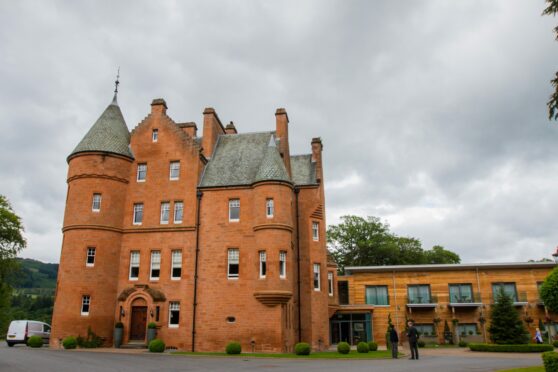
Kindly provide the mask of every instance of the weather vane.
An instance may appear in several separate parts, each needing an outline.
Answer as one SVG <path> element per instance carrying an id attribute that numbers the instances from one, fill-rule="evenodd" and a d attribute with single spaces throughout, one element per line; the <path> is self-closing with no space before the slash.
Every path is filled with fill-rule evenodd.
<path id="1" fill-rule="evenodd" d="M 119 79 L 119 72 L 120 68 L 118 67 L 116 80 L 115 81 L 115 91 L 114 89 L 115 96 L 118 92 L 118 85 L 120 84 Z"/>

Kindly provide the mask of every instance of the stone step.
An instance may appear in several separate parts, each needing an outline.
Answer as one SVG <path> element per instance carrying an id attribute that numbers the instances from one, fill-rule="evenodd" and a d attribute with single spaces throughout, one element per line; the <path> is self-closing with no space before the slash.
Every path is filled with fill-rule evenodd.
<path id="1" fill-rule="evenodd" d="M 134 343 L 122 344 L 120 347 L 120 348 L 125 349 L 145 349 L 147 348 L 147 344 L 139 342 L 138 343 Z"/>

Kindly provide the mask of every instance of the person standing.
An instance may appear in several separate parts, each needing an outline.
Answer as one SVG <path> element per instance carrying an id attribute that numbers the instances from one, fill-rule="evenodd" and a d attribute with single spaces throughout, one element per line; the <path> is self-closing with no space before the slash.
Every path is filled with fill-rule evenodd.
<path id="1" fill-rule="evenodd" d="M 539 328 L 536 328 L 535 338 L 534 336 L 534 338 L 537 344 L 542 344 L 543 342 L 542 334 L 541 333 Z"/>
<path id="2" fill-rule="evenodd" d="M 389 335 L 389 339 L 391 346 L 392 356 L 393 360 L 398 358 L 398 347 L 399 339 L 398 334 L 394 326 L 391 326 L 390 329 Z"/>
<path id="3" fill-rule="evenodd" d="M 414 360 L 414 359 L 418 360 L 419 359 L 418 348 L 418 341 L 419 335 L 417 330 L 414 326 L 414 324 L 411 320 L 407 322 L 408 327 L 407 331 L 407 335 L 411 352 L 411 358 L 409 358 Z"/>

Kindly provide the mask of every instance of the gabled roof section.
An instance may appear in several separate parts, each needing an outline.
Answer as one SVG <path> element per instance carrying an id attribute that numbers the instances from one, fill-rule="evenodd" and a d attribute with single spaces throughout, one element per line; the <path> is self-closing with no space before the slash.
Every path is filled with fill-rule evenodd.
<path id="1" fill-rule="evenodd" d="M 268 144 L 273 132 L 262 132 L 260 133 L 232 134 L 219 136 L 213 156 L 205 168 L 200 184 L 201 187 L 215 187 L 224 186 L 247 185 L 254 183 Z"/>
<path id="2" fill-rule="evenodd" d="M 275 140 L 275 136 L 271 135 L 268 145 L 254 180 L 255 182 L 267 180 L 275 180 L 291 182 L 284 163 L 278 151 Z"/>
<path id="3" fill-rule="evenodd" d="M 130 134 L 121 111 L 115 99 L 105 110 L 90 129 L 77 146 L 68 157 L 68 159 L 77 153 L 90 152 L 104 152 L 122 155 L 133 159 L 133 155 L 129 147 L 130 141 Z"/>
<path id="4" fill-rule="evenodd" d="M 316 179 L 316 173 L 315 164 L 312 160 L 312 154 L 302 155 L 291 156 L 291 165 L 292 179 L 295 185 L 315 185 L 318 183 Z"/>

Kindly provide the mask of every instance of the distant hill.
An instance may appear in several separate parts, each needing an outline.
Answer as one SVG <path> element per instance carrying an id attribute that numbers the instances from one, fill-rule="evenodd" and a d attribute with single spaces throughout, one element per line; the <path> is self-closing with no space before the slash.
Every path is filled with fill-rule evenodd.
<path id="1" fill-rule="evenodd" d="M 56 287 L 56 283 L 59 264 L 47 263 L 32 259 L 16 258 L 20 269 L 8 278 L 8 282 L 14 289 L 45 289 L 54 290 Z"/>

